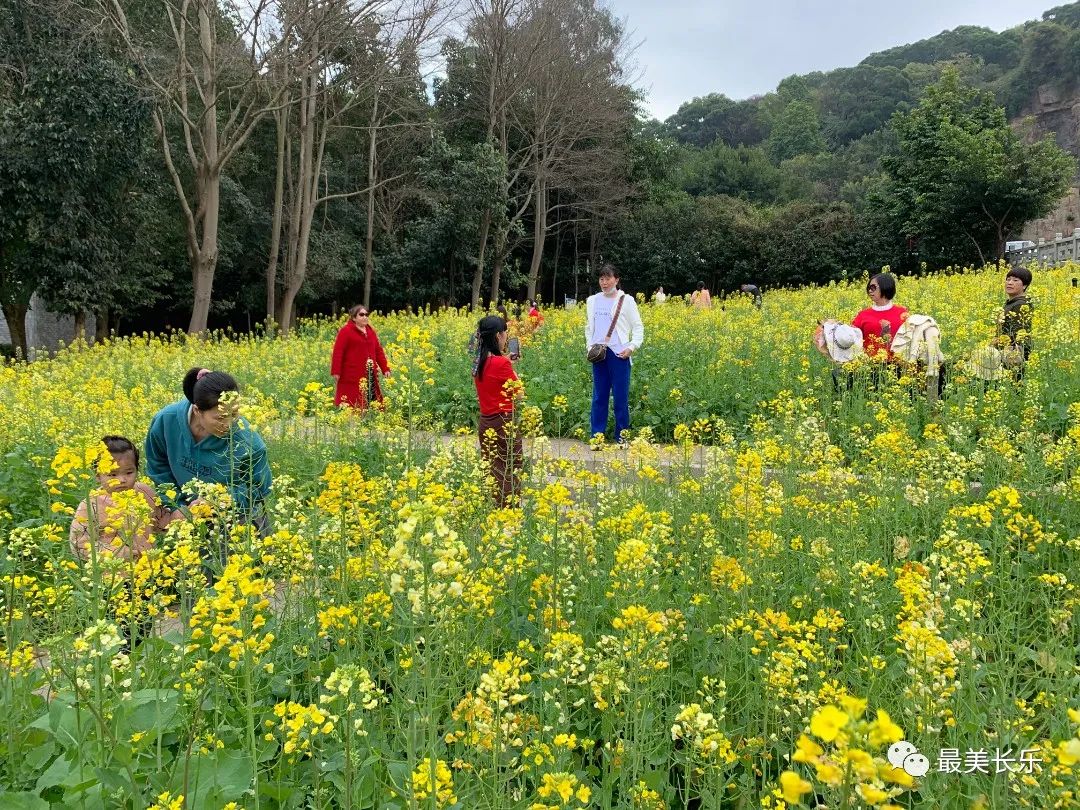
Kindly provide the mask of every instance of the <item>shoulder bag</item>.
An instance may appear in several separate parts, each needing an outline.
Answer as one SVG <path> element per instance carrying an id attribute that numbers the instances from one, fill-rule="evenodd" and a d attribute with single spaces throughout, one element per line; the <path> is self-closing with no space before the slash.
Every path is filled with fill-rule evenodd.
<path id="1" fill-rule="evenodd" d="M 588 349 L 587 356 L 588 361 L 594 364 L 602 362 L 606 358 L 607 350 L 607 343 L 609 342 L 615 328 L 616 323 L 619 316 L 625 295 L 625 293 L 619 296 L 618 302 L 605 338 L 604 342 L 594 344 Z"/>

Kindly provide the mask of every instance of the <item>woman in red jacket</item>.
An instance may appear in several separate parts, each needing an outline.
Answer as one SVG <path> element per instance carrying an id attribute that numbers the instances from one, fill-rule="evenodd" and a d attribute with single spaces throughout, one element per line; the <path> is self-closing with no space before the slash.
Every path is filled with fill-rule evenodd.
<path id="1" fill-rule="evenodd" d="M 331 373 L 336 382 L 334 405 L 347 404 L 352 407 L 363 409 L 367 407 L 369 396 L 380 402 L 382 397 L 376 372 L 376 367 L 385 377 L 391 374 L 383 349 L 375 332 L 369 321 L 369 312 L 366 306 L 356 305 L 349 310 L 350 320 L 338 331 L 332 352 Z"/>
<path id="2" fill-rule="evenodd" d="M 896 278 L 888 273 L 878 273 L 871 277 L 866 288 L 872 306 L 860 311 L 851 324 L 862 331 L 865 353 L 871 358 L 883 352 L 890 361 L 892 357 L 891 349 L 892 341 L 908 313 L 907 309 L 892 302 L 896 294 Z"/>
<path id="3" fill-rule="evenodd" d="M 478 429 L 482 457 L 488 465 L 495 484 L 495 494 L 500 506 L 507 506 L 513 497 L 520 494 L 520 477 L 523 459 L 522 441 L 514 419 L 515 402 L 522 394 L 521 384 L 505 352 L 508 339 L 507 323 L 502 317 L 491 315 L 481 319 L 474 337 L 475 352 L 473 366 L 473 373 L 480 413 Z"/>

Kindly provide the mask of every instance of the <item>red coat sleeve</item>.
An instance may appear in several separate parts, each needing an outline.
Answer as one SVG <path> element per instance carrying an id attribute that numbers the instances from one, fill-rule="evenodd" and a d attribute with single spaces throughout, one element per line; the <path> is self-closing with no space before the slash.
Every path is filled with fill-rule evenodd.
<path id="1" fill-rule="evenodd" d="M 374 345 L 374 354 L 376 362 L 384 375 L 390 371 L 386 356 L 377 334 L 373 328 L 369 327 Z"/>
<path id="2" fill-rule="evenodd" d="M 346 332 L 347 324 L 346 327 L 342 327 L 337 334 L 332 351 L 331 366 L 330 372 L 332 376 L 340 376 L 342 373 L 345 353 L 348 340 Z"/>

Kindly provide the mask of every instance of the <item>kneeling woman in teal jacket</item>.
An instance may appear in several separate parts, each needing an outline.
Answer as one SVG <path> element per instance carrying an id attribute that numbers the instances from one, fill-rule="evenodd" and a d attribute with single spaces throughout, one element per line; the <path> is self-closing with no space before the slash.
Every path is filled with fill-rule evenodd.
<path id="1" fill-rule="evenodd" d="M 237 412 L 238 387 L 234 377 L 223 372 L 192 367 L 183 379 L 184 399 L 163 408 L 153 417 L 145 443 L 147 473 L 159 488 L 176 487 L 176 505 L 188 506 L 195 502 L 195 496 L 180 492 L 181 487 L 193 479 L 224 485 L 231 496 L 236 515 L 242 522 L 254 524 L 263 534 L 269 529 L 264 507 L 272 482 L 264 441 Z"/>

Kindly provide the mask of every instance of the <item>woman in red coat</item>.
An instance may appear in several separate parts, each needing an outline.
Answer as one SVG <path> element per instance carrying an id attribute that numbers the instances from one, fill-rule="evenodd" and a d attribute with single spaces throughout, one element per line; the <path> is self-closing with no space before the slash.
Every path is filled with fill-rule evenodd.
<path id="1" fill-rule="evenodd" d="M 364 305 L 356 305 L 349 310 L 350 320 L 339 330 L 334 343 L 331 364 L 331 375 L 336 380 L 335 405 L 347 404 L 352 407 L 363 409 L 367 407 L 369 394 L 368 389 L 370 383 L 372 395 L 376 401 L 382 402 L 382 396 L 375 367 L 385 376 L 391 376 L 385 354 L 373 327 L 369 324 L 369 311 Z"/>

